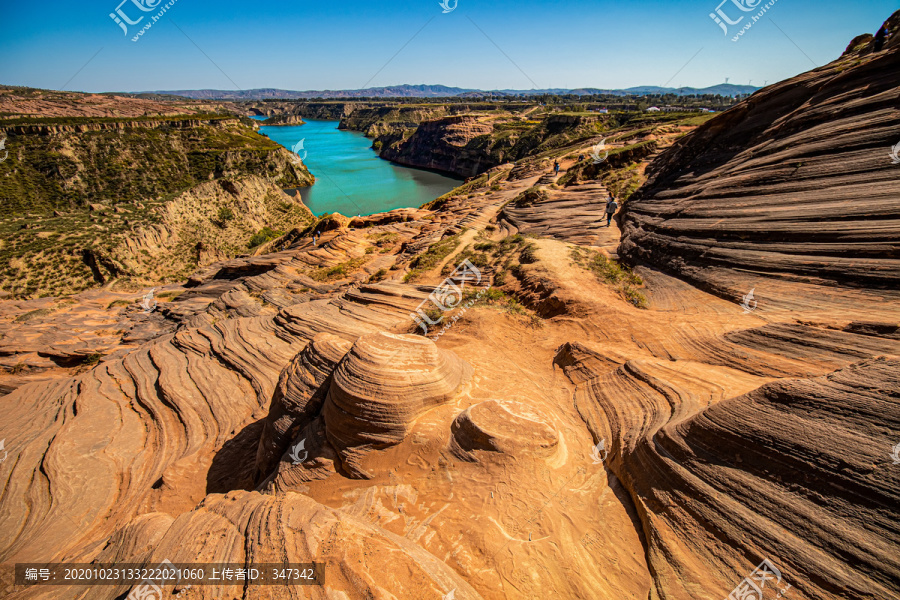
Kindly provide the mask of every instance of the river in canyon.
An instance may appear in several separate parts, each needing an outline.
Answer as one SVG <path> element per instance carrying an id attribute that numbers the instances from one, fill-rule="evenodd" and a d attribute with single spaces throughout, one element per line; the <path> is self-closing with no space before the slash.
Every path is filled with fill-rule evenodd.
<path id="1" fill-rule="evenodd" d="M 460 185 L 463 181 L 435 173 L 401 166 L 379 158 L 371 146 L 372 142 L 361 133 L 338 129 L 339 121 L 306 120 L 306 124 L 297 126 L 260 126 L 260 132 L 292 151 L 302 139 L 303 147 L 297 151 L 304 163 L 317 180 L 310 188 L 299 188 L 304 202 L 316 216 L 328 213 L 337 212 L 347 216 L 366 215 L 407 207 L 417 207 L 438 197 Z M 259 121 L 265 117 L 253 117 Z"/>

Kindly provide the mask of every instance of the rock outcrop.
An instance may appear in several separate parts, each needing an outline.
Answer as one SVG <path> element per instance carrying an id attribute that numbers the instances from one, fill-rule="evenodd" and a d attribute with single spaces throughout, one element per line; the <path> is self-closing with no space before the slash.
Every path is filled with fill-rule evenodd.
<path id="1" fill-rule="evenodd" d="M 269 473 L 278 459 L 284 454 L 292 438 L 297 435 L 299 429 L 308 425 L 320 412 L 329 388 L 332 373 L 351 346 L 350 342 L 327 333 L 323 333 L 316 336 L 291 362 L 281 373 L 259 443 L 256 464 L 258 478 Z"/>
<path id="2" fill-rule="evenodd" d="M 482 149 L 468 148 L 470 144 L 477 146 L 476 138 L 486 140 L 494 128 L 476 117 L 464 116 L 453 116 L 421 123 L 409 138 L 395 145 L 386 145 L 381 152 L 381 157 L 401 164 L 445 172 L 464 177 L 472 177 L 503 162 L 489 159 Z"/>
<path id="3" fill-rule="evenodd" d="M 657 264 L 729 298 L 780 281 L 835 283 L 859 287 L 900 289 L 900 178 L 890 156 L 892 147 L 899 142 L 900 110 L 895 100 L 900 92 L 900 47 L 895 43 L 880 52 L 849 52 L 832 63 L 765 88 L 678 141 L 648 168 L 649 182 L 625 205 L 620 253 L 633 261 Z M 900 29 L 894 16 L 894 43 Z"/>
<path id="4" fill-rule="evenodd" d="M 398 444 L 407 437 L 412 423 L 426 411 L 452 399 L 472 376 L 472 368 L 453 353 L 440 349 L 430 340 L 416 336 L 379 333 L 360 337 L 335 371 L 324 410 L 325 425 L 329 441 L 338 451 L 347 471 L 357 477 L 372 477 L 377 468 L 365 460 L 370 452 Z"/>
<path id="5" fill-rule="evenodd" d="M 609 465 L 632 493 L 649 541 L 648 552 L 659 597 L 692 598 L 691 590 L 704 590 L 703 598 L 723 597 L 765 557 L 789 573 L 794 598 L 888 598 L 900 594 L 899 564 L 890 549 L 898 544 L 896 528 L 890 523 L 898 498 L 898 471 L 891 468 L 889 450 L 896 442 L 887 432 L 900 428 L 900 360 L 896 356 L 864 360 L 825 376 L 772 382 L 736 398 L 705 401 L 689 369 L 631 362 L 614 371 L 580 364 L 582 373 L 593 370 L 596 376 L 579 383 L 575 401 L 599 438 L 611 439 Z M 732 550 L 724 554 L 718 550 L 724 545 Z"/>
<path id="6" fill-rule="evenodd" d="M 467 408 L 454 420 L 450 445 L 450 451 L 461 460 L 477 461 L 484 453 L 502 453 L 512 456 L 523 454 L 546 459 L 558 449 L 559 437 L 544 415 L 525 404 L 514 401 L 489 400 Z"/>
<path id="7" fill-rule="evenodd" d="M 300 115 L 285 114 L 286 115 L 275 115 L 268 118 L 259 125 L 267 126 L 296 126 L 305 124 L 305 122 Z"/>

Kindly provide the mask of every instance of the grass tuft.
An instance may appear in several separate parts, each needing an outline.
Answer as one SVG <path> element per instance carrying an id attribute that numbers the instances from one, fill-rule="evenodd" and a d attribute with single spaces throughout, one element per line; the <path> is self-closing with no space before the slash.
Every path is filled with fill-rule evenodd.
<path id="1" fill-rule="evenodd" d="M 637 288 L 643 285 L 642 279 L 627 267 L 606 257 L 598 252 L 591 251 L 578 247 L 572 247 L 570 256 L 573 262 L 577 265 L 592 272 L 602 282 L 613 286 L 625 300 L 640 309 L 647 309 L 649 304 L 646 298 Z"/>

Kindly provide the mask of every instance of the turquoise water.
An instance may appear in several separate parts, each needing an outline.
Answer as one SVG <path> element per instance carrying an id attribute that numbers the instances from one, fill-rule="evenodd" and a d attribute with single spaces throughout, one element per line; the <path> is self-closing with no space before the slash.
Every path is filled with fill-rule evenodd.
<path id="1" fill-rule="evenodd" d="M 371 146 L 371 141 L 362 134 L 338 129 L 339 121 L 308 120 L 304 126 L 261 126 L 259 131 L 290 150 L 302 139 L 304 148 L 299 153 L 302 159 L 304 149 L 307 154 L 303 162 L 316 178 L 315 185 L 299 189 L 304 202 L 316 216 L 337 211 L 345 216 L 366 215 L 407 207 L 417 207 L 438 197 L 460 185 L 461 181 L 431 172 L 399 166 L 379 158 Z M 253 117 L 259 121 L 265 117 Z"/>

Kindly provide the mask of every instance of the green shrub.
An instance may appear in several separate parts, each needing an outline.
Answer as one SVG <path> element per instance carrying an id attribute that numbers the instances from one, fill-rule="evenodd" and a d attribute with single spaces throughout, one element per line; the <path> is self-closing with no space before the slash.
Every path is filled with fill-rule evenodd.
<path id="1" fill-rule="evenodd" d="M 375 273 L 371 275 L 368 281 L 369 283 L 373 283 L 382 281 L 387 278 L 388 271 L 384 267 Z"/>
<path id="2" fill-rule="evenodd" d="M 638 308 L 644 309 L 648 308 L 649 304 L 646 298 L 637 288 L 643 284 L 642 279 L 625 266 L 604 256 L 597 252 L 590 251 L 576 247 L 572 247 L 570 256 L 575 264 L 592 272 L 599 280 L 616 288 L 624 299 Z"/>
<path id="3" fill-rule="evenodd" d="M 344 278 L 352 272 L 359 268 L 369 260 L 367 257 L 360 257 L 336 265 L 331 267 L 325 267 L 314 270 L 309 273 L 309 277 L 316 281 L 324 282 L 328 281 L 337 280 Z"/>
<path id="4" fill-rule="evenodd" d="M 234 218 L 234 214 L 232 210 L 228 207 L 223 206 L 218 209 L 217 221 L 220 226 L 224 226 L 227 222 L 232 220 Z"/>
<path id="5" fill-rule="evenodd" d="M 537 248 L 536 245 L 532 243 L 527 243 L 521 251 L 519 257 L 520 263 L 525 264 L 533 264 L 539 261 L 536 252 Z"/>
<path id="6" fill-rule="evenodd" d="M 95 353 L 84 356 L 81 360 L 81 364 L 85 366 L 92 366 L 98 364 L 104 355 L 99 353 Z"/>
<path id="7" fill-rule="evenodd" d="M 410 265 L 410 271 L 404 278 L 404 282 L 409 282 L 413 281 L 426 272 L 434 268 L 443 260 L 453 252 L 459 245 L 461 236 L 465 229 L 459 233 L 445 238 L 431 245 L 426 251 L 415 258 Z"/>
<path id="8" fill-rule="evenodd" d="M 250 238 L 247 247 L 252 249 L 260 245 L 280 237 L 284 233 L 274 230 L 267 226 L 265 226 Z"/>

